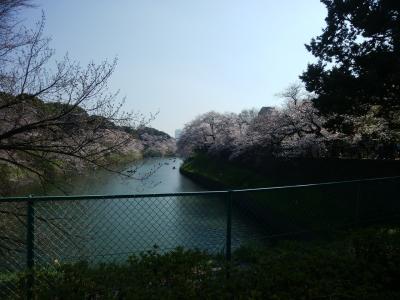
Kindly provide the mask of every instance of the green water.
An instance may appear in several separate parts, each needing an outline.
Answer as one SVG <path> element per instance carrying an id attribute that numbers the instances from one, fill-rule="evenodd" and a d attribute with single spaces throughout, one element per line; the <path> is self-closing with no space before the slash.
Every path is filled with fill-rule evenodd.
<path id="1" fill-rule="evenodd" d="M 200 195 L 198 196 L 178 196 L 129 199 L 125 198 L 117 199 L 66 201 L 48 201 L 35 203 L 35 214 L 43 220 L 53 220 L 49 222 L 37 222 L 35 229 L 37 233 L 37 257 L 39 261 L 70 260 L 85 259 L 97 261 L 123 260 L 132 253 L 151 249 L 156 245 L 162 252 L 180 246 L 187 248 L 197 248 L 215 253 L 223 253 L 226 245 L 226 199 L 219 196 Z M 152 193 L 172 193 L 198 191 L 205 189 L 180 174 L 179 169 L 182 162 L 179 158 L 152 158 L 132 166 L 127 166 L 127 170 L 135 170 L 133 178 L 126 178 L 106 171 L 98 171 L 71 179 L 64 187 L 68 189 L 68 194 L 112 195 Z M 239 209 L 234 206 L 232 224 L 232 243 L 234 247 L 247 243 L 260 241 L 263 234 L 256 223 Z M 63 193 L 53 187 L 46 190 L 51 195 Z"/>
<path id="2" fill-rule="evenodd" d="M 104 195 L 127 194 L 150 193 L 173 193 L 204 190 L 203 188 L 180 174 L 179 170 L 182 160 L 178 158 L 149 158 L 127 166 L 122 171 L 130 177 L 122 176 L 118 174 L 103 170 L 88 171 L 80 175 L 77 175 L 70 178 L 64 178 L 55 185 L 38 186 L 22 192 L 21 195 L 41 195 L 45 194 L 50 195 L 64 195 L 65 193 L 69 195 Z"/>
<path id="3" fill-rule="evenodd" d="M 155 244 L 162 252 L 180 246 L 187 248 L 197 248 L 220 254 L 225 250 L 227 213 L 225 198 L 217 195 L 183 196 L 142 197 L 131 199 L 122 197 L 115 199 L 64 201 L 45 201 L 35 202 L 35 249 L 36 261 L 46 263 L 57 260 L 123 261 L 131 254 L 152 249 Z M 336 227 L 340 228 L 349 223 L 386 219 L 392 215 L 397 215 L 400 209 L 398 203 L 398 180 L 373 183 L 368 182 L 357 186 L 349 184 L 289 190 L 283 189 L 259 193 L 236 194 L 232 211 L 232 244 L 234 248 L 244 244 L 262 242 L 267 235 Z M 89 194 L 95 195 L 153 194 L 201 191 L 205 189 L 179 173 L 179 168 L 182 161 L 176 158 L 153 158 L 125 168 L 136 178 L 129 178 L 103 171 L 97 171 L 71 178 L 61 186 L 70 194 L 79 195 Z M 50 195 L 63 194 L 60 190 L 53 187 L 45 187 Z M 3 203 L 4 208 L 13 210 L 13 203 Z M 10 224 L 21 224 L 19 219 L 10 220 Z M 21 225 L 21 237 L 23 240 L 25 227 Z M 40 194 L 40 189 L 29 193 Z M 248 211 L 258 212 L 251 216 Z M 14 227 L 7 226 L 10 230 Z"/>

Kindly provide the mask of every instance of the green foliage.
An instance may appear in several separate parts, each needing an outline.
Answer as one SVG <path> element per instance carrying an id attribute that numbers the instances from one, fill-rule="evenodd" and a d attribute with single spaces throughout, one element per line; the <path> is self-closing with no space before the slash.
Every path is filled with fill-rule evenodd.
<path id="1" fill-rule="evenodd" d="M 319 61 L 315 64 L 310 64 L 301 77 L 306 86 L 307 90 L 316 94 L 315 105 L 323 113 L 327 114 L 338 113 L 338 118 L 334 119 L 330 126 L 341 126 L 344 120 L 340 118 L 340 114 L 361 115 L 366 113 L 371 105 L 380 105 L 383 109 L 382 113 L 385 118 L 389 118 L 392 111 L 399 109 L 400 89 L 400 17 L 400 2 L 395 0 L 320 0 L 326 5 L 328 13 L 326 20 L 326 26 L 321 35 L 313 39 L 306 47 Z"/>
<path id="2" fill-rule="evenodd" d="M 125 264 L 118 264 L 112 263 L 96 265 L 90 265 L 85 262 L 70 264 L 57 264 L 36 270 L 34 292 L 36 299 L 153 299 L 200 298 L 202 293 L 213 294 L 217 289 L 218 282 L 215 278 L 215 262 L 211 256 L 200 251 L 178 248 L 173 251 L 163 254 L 156 249 L 136 255 L 131 256 Z M 23 287 L 27 274 L 21 274 L 21 276 L 10 275 L 6 278 L 0 276 L 0 286 L 12 283 L 15 286 Z M 24 298 L 24 289 L 20 288 L 12 297 Z"/>
<path id="3" fill-rule="evenodd" d="M 7 95 L 8 101 L 19 101 L 32 107 L 36 109 L 36 114 L 41 115 L 46 115 L 55 116 L 71 110 L 71 113 L 75 115 L 79 115 L 83 117 L 88 118 L 89 116 L 85 109 L 79 106 L 75 106 L 71 104 L 59 102 L 46 102 L 42 100 L 37 97 L 34 97 L 28 94 L 21 94 L 16 97 L 11 95 Z"/>
<path id="4" fill-rule="evenodd" d="M 397 277 L 399 273 L 398 267 L 400 263 L 398 256 L 400 252 L 400 237 L 397 231 L 392 229 L 379 230 L 374 229 L 352 233 L 347 238 L 324 244 L 293 242 L 286 242 L 278 246 L 270 248 L 267 253 L 265 249 L 241 249 L 237 254 L 242 264 L 246 264 L 246 270 L 239 271 L 240 275 L 237 285 L 251 293 L 256 293 L 259 299 L 268 295 L 270 299 L 396 299 L 400 296 L 399 281 Z M 246 284 L 251 282 L 250 287 Z"/>
<path id="5" fill-rule="evenodd" d="M 400 295 L 400 229 L 396 228 L 375 228 L 338 234 L 331 242 L 283 242 L 260 247 L 241 247 L 234 253 L 232 262 L 228 264 L 219 258 L 197 250 L 184 250 L 180 248 L 163 254 L 156 249 L 130 257 L 125 264 L 117 264 L 113 263 L 93 265 L 84 262 L 72 264 L 59 264 L 36 270 L 34 291 L 35 299 L 233 299 L 329 299 L 398 299 Z M 10 299 L 25 297 L 24 284 L 27 274 L 15 274 L 0 275 L 0 287 L 13 286 L 16 293 L 10 294 Z"/>

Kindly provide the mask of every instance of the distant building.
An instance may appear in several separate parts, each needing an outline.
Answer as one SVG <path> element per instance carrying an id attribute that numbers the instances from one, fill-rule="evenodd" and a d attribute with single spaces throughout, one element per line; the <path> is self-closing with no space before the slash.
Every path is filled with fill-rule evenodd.
<path id="1" fill-rule="evenodd" d="M 176 129 L 175 132 L 175 139 L 179 139 L 182 133 L 182 129 Z"/>
<path id="2" fill-rule="evenodd" d="M 272 113 L 275 109 L 274 107 L 262 107 L 259 112 L 258 115 L 260 116 L 264 116 L 271 115 Z"/>

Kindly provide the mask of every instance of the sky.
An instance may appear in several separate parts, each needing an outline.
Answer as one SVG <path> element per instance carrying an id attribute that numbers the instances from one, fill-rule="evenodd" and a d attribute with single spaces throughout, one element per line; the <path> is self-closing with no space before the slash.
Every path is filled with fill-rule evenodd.
<path id="1" fill-rule="evenodd" d="M 61 57 L 68 52 L 70 57 L 85 64 L 91 61 L 99 62 L 118 56 L 118 66 L 110 81 L 110 90 L 120 90 L 120 95 L 126 97 L 125 110 L 138 111 L 144 114 L 159 113 L 151 126 L 173 135 L 175 130 L 181 128 L 198 115 L 211 110 L 222 112 L 239 112 L 243 109 L 279 105 L 282 100 L 275 96 L 291 83 L 297 81 L 299 76 L 314 59 L 303 46 L 320 33 L 325 24 L 326 8 L 317 0 L 115 0 L 35 0 L 37 8 L 23 11 L 25 21 L 33 22 L 41 18 L 42 9 L 46 17 L 45 34 L 52 37 L 52 46 L 56 51 L 56 56 Z"/>

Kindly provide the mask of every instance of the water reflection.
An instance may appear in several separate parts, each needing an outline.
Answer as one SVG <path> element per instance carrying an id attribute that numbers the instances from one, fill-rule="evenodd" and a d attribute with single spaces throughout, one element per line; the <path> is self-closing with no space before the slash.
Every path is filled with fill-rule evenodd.
<path id="1" fill-rule="evenodd" d="M 82 194 L 125 194 L 148 193 L 170 193 L 192 191 L 199 191 L 204 189 L 180 174 L 179 170 L 182 160 L 177 158 L 149 158 L 127 167 L 124 171 L 133 177 L 124 177 L 117 174 L 102 170 L 98 170 L 85 175 L 74 178 L 68 183 L 68 193 L 73 195 Z M 53 188 L 49 190 L 49 194 L 62 194 L 59 190 Z M 134 169 L 135 174 L 128 173 Z"/>
<path id="2" fill-rule="evenodd" d="M 45 233 L 47 243 L 41 243 L 42 261 L 88 259 L 97 261 L 124 260 L 130 254 L 149 249 L 156 245 L 163 251 L 180 246 L 205 250 L 215 253 L 224 252 L 226 229 L 226 199 L 213 195 L 196 195 L 125 199 L 86 200 L 55 202 L 42 202 L 36 208 L 37 214 L 47 219 L 51 218 L 56 225 L 42 224 L 41 231 Z M 141 180 L 126 178 L 107 172 L 98 171 L 82 178 L 71 180 L 71 194 L 124 194 L 147 193 L 170 193 L 200 191 L 204 189 L 179 173 L 179 167 L 182 161 L 174 158 L 156 158 L 145 161 L 135 175 L 140 176 L 150 173 L 154 174 Z M 263 235 L 255 223 L 233 207 L 233 246 L 236 247 L 250 240 L 257 239 Z M 52 194 L 58 194 L 57 190 L 53 190 Z M 66 229 L 61 233 L 60 228 Z"/>

